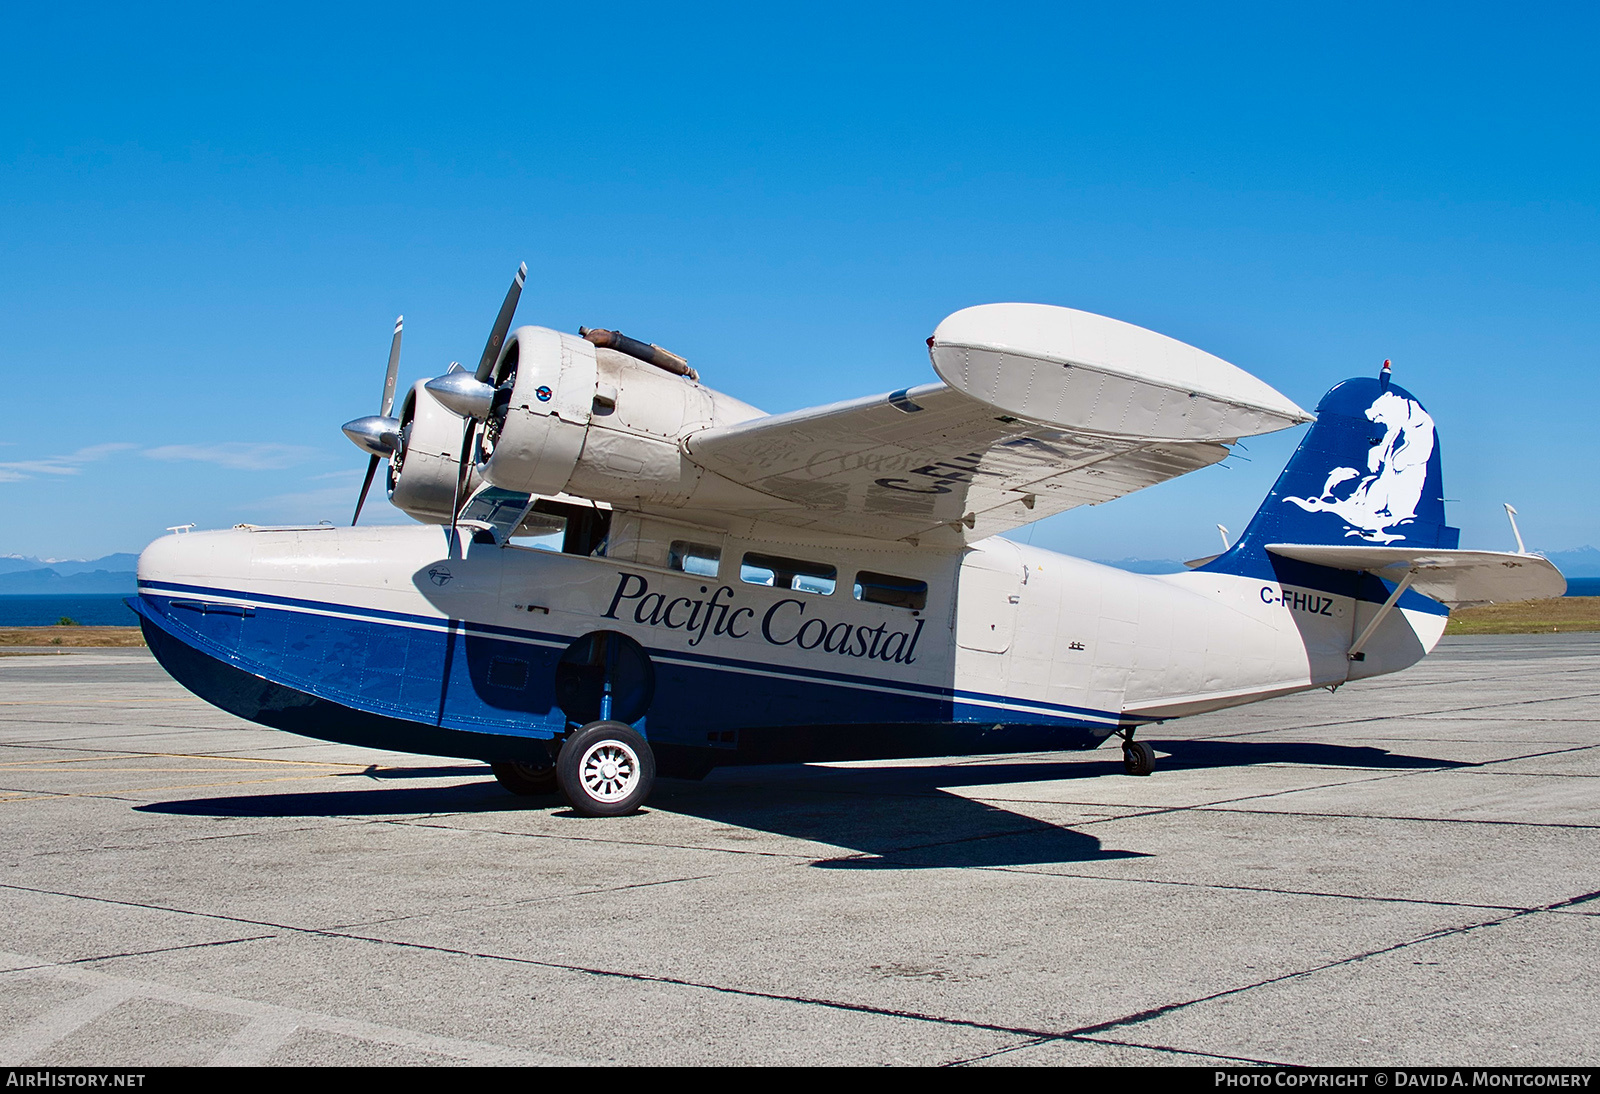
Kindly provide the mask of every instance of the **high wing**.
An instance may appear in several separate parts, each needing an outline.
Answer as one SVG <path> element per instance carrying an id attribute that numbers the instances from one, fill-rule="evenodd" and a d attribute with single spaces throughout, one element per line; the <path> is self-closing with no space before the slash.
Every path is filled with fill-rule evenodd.
<path id="1" fill-rule="evenodd" d="M 819 531 L 895 540 L 935 536 L 980 539 L 1080 505 L 1100 503 L 1223 460 L 1235 440 L 1310 420 L 1310 416 L 1267 385 L 1225 361 L 1159 334 L 1111 319 L 1064 308 L 1011 304 L 966 309 L 945 320 L 929 343 L 933 364 L 944 382 L 705 430 L 684 438 L 683 451 L 696 465 L 774 499 L 771 509 L 739 509 L 743 516 Z"/>
<path id="2" fill-rule="evenodd" d="M 989 536 L 1077 506 L 1103 502 L 1222 460 L 1230 453 L 1223 443 L 1146 442 L 1135 438 L 1099 437 L 998 414 L 996 409 L 937 383 L 899 392 L 768 417 L 691 436 L 684 447 L 691 460 L 708 470 L 774 498 L 771 510 L 745 511 L 742 515 L 815 530 L 894 540 L 919 537 L 943 530 L 968 539 Z"/>

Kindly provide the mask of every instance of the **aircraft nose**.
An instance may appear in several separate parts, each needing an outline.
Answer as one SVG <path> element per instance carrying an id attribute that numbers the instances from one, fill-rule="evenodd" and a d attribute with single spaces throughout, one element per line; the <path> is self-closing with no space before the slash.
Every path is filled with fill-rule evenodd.
<path id="1" fill-rule="evenodd" d="M 206 584 L 205 578 L 213 569 L 216 533 L 175 532 L 152 542 L 141 554 L 137 568 L 137 576 L 141 587 L 148 583 Z"/>

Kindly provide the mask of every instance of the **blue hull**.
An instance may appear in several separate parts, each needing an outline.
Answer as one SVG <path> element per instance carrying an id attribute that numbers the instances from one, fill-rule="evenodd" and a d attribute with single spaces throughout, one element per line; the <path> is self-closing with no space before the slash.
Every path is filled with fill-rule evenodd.
<path id="1" fill-rule="evenodd" d="M 573 636 L 402 616 L 332 604 L 288 601 L 243 608 L 215 601 L 227 591 L 195 588 L 191 599 L 168 588 L 131 599 L 153 653 L 172 676 L 196 695 L 241 718 L 304 736 L 374 748 L 477 759 L 548 761 L 551 747 L 579 718 L 570 718 L 552 682 Z M 873 680 L 836 673 L 810 672 L 669 650 L 645 649 L 649 678 L 639 715 L 613 710 L 647 736 L 663 774 L 697 777 L 720 765 L 878 759 L 1093 748 L 1107 738 L 1117 715 L 1061 708 L 1059 716 L 1025 715 L 1027 725 L 1011 722 L 1018 714 L 995 708 L 996 696 L 971 696 L 931 687 L 873 688 Z"/>

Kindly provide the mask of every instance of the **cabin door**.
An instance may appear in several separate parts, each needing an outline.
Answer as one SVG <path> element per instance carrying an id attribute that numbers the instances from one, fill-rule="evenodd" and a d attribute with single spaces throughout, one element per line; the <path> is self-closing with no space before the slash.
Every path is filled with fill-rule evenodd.
<path id="1" fill-rule="evenodd" d="M 957 593 L 956 636 L 958 645 L 971 650 L 994 653 L 1006 653 L 1013 643 L 1024 577 L 1020 553 L 1015 546 L 1004 540 L 996 540 L 987 545 L 991 549 L 966 553 L 960 565 Z"/>

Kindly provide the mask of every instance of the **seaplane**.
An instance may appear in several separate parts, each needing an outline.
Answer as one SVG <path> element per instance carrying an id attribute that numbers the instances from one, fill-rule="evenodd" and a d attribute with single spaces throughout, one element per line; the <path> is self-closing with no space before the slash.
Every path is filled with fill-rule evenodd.
<path id="1" fill-rule="evenodd" d="M 291 733 L 374 748 L 482 760 L 511 794 L 562 797 L 582 816 L 636 812 L 660 777 L 699 779 L 718 766 L 1057 751 L 1120 741 L 1127 775 L 1150 775 L 1156 753 L 1138 731 L 1176 718 L 1397 672 L 1429 653 L 1454 606 L 1561 595 L 1564 577 L 1536 553 L 1467 550 L 1445 518 L 1439 433 L 1422 403 L 1382 372 L 1337 383 L 1310 413 L 1241 368 L 1167 336 L 1107 317 L 1047 304 L 1003 303 L 968 307 L 942 320 L 926 342 L 935 379 L 887 393 L 772 415 L 706 385 L 684 357 L 610 329 L 512 327 L 527 266 L 515 275 L 477 364 L 415 382 L 395 407 L 403 322 L 396 320 L 378 412 L 342 427 L 370 458 L 350 526 L 239 527 L 166 535 L 142 552 L 134 606 L 153 654 L 178 682 L 226 712 Z M 1016 542 L 1003 534 L 1078 506 L 1096 505 L 1225 460 L 1242 438 L 1313 423 L 1242 536 L 1183 573 L 1138 575 Z M 388 500 L 416 523 L 359 527 L 360 512 L 383 462 Z"/>

